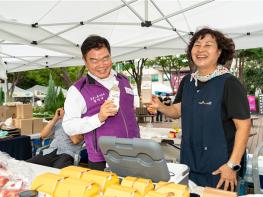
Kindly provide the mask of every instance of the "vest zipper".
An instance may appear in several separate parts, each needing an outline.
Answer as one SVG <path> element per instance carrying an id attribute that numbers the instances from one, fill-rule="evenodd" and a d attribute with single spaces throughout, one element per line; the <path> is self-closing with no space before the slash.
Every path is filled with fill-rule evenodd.
<path id="1" fill-rule="evenodd" d="M 128 134 L 128 130 L 125 118 L 124 117 L 122 112 L 121 107 L 119 108 L 123 121 L 125 126 L 127 138 L 128 136 L 129 138 Z"/>

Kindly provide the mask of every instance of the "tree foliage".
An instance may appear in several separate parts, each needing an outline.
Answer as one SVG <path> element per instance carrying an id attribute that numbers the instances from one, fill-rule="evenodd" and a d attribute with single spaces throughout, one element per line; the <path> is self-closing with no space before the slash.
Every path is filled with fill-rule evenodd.
<path id="1" fill-rule="evenodd" d="M 147 64 L 147 58 L 142 58 L 137 61 L 133 60 L 124 61 L 122 62 L 118 62 L 121 66 L 124 71 L 128 72 L 135 82 L 137 87 L 139 97 L 141 94 L 141 85 L 143 72 L 143 68 L 146 66 L 149 66 L 149 64 Z"/>
<path id="2" fill-rule="evenodd" d="M 77 67 L 68 67 L 54 68 L 49 70 L 53 73 L 53 75 L 54 79 L 57 85 L 67 89 L 76 81 L 82 77 L 85 73 L 86 66 L 79 66 Z"/>
<path id="3" fill-rule="evenodd" d="M 50 73 L 52 74 L 52 77 L 56 85 L 68 89 L 71 85 L 85 74 L 85 66 L 78 66 L 80 67 L 75 67 L 51 68 L 47 68 L 38 70 L 26 71 L 22 73 L 23 77 L 23 80 L 21 80 L 16 84 L 20 87 L 24 89 L 27 89 L 37 84 L 40 85 L 47 86 Z"/>
<path id="4" fill-rule="evenodd" d="M 0 104 L 1 106 L 4 102 L 4 95 L 5 97 L 4 93 L 3 89 L 4 88 L 0 87 Z"/>
<path id="5" fill-rule="evenodd" d="M 32 87 L 37 84 L 39 85 L 46 86 L 48 85 L 48 81 L 50 73 L 49 69 L 39 69 L 41 70 L 37 70 L 27 71 L 23 72 L 23 80 L 19 81 L 16 85 L 23 89 L 27 89 Z"/>
<path id="6" fill-rule="evenodd" d="M 168 80 L 170 84 L 172 90 L 173 92 L 175 88 L 178 88 L 174 85 L 179 84 L 180 76 L 180 72 L 181 68 L 186 67 L 188 66 L 188 62 L 186 56 L 187 55 L 174 56 L 170 55 L 168 56 L 157 57 L 153 60 L 149 61 L 149 63 L 147 64 L 153 65 L 157 65 L 161 66 L 162 69 L 164 74 Z"/>
<path id="7" fill-rule="evenodd" d="M 254 63 L 258 63 L 257 64 L 261 62 L 262 63 L 263 56 L 263 52 L 262 48 L 256 48 L 252 49 L 245 49 L 237 50 L 236 53 L 236 61 L 235 68 L 238 72 L 238 75 L 237 75 L 241 82 L 241 83 L 245 85 L 245 80 L 243 75 L 244 73 L 245 66 L 250 64 L 254 62 Z"/>
<path id="8" fill-rule="evenodd" d="M 256 88 L 259 88 L 263 90 L 263 49 L 259 48 L 255 49 L 249 49 L 244 52 L 244 54 L 248 54 L 247 55 L 244 62 L 244 67 L 243 76 L 244 84 L 249 94 L 254 94 Z"/>
<path id="9" fill-rule="evenodd" d="M 16 85 L 20 83 L 19 82 L 23 81 L 25 77 L 24 74 L 24 72 L 17 72 L 15 73 L 9 73 L 7 74 L 8 78 L 8 83 L 6 83 L 6 88 L 7 92 L 6 90 L 7 101 L 9 102 L 13 101 L 13 100 L 12 96 Z M 12 85 L 10 86 L 9 87 L 9 82 Z"/>
<path id="10" fill-rule="evenodd" d="M 52 75 L 50 74 L 49 78 L 48 89 L 47 94 L 45 98 L 45 102 L 43 103 L 45 103 L 44 108 L 46 111 L 54 112 L 57 108 L 57 104 L 56 100 L 57 94 L 57 89 L 55 88 L 55 84 L 53 78 L 52 80 Z"/>
<path id="11" fill-rule="evenodd" d="M 62 107 L 64 106 L 65 98 L 61 88 L 60 89 L 60 90 L 56 98 L 56 104 L 57 108 Z"/>

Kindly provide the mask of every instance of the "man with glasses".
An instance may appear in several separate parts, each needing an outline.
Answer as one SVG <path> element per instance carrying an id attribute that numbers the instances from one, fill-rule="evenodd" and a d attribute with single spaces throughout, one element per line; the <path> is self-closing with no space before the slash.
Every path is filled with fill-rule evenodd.
<path id="1" fill-rule="evenodd" d="M 113 136 L 127 138 L 139 137 L 139 130 L 134 111 L 134 98 L 132 90 L 128 80 L 126 77 L 112 70 L 111 50 L 109 42 L 103 37 L 93 35 L 86 38 L 81 47 L 84 62 L 88 70 L 87 76 L 82 78 L 69 88 L 64 106 L 65 112 L 63 120 L 63 126 L 66 133 L 70 135 L 83 134 L 85 141 L 89 160 L 88 167 L 93 169 L 102 170 L 105 168 L 105 160 L 98 146 L 98 140 L 100 136 Z M 120 93 L 119 109 L 114 105 L 113 101 L 108 98 L 110 89 L 118 82 Z"/>

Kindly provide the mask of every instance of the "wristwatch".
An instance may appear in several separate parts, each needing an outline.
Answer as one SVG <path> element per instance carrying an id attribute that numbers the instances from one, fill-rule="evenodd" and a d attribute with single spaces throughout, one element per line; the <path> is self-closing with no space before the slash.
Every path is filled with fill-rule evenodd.
<path id="1" fill-rule="evenodd" d="M 235 164 L 230 161 L 228 161 L 226 165 L 234 171 L 237 172 L 241 169 L 241 165 L 239 164 Z"/>

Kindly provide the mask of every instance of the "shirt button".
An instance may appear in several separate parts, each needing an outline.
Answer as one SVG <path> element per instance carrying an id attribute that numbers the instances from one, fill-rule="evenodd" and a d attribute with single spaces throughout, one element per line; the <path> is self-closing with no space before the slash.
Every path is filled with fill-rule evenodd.
<path id="1" fill-rule="evenodd" d="M 209 148 L 205 147 L 204 146 L 204 150 L 207 150 Z"/>

